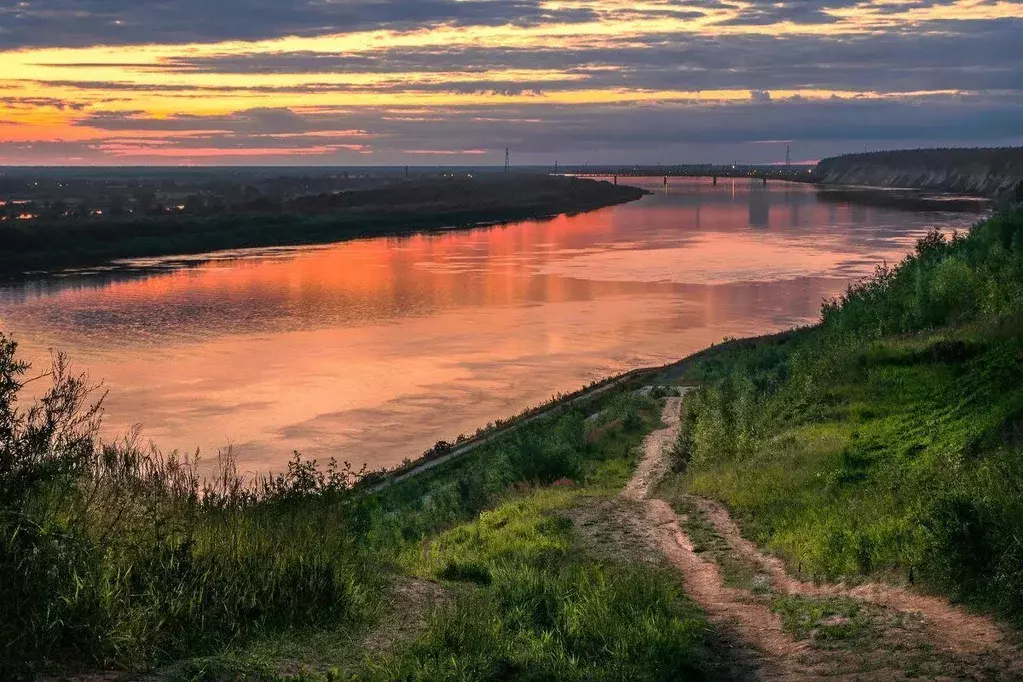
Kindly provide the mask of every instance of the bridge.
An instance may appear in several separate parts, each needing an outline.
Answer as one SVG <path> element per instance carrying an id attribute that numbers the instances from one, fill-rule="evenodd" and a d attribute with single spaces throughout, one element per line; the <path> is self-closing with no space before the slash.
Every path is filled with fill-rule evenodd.
<path id="1" fill-rule="evenodd" d="M 768 165 L 714 164 L 667 165 L 597 166 L 566 166 L 555 169 L 558 173 L 580 177 L 603 178 L 634 177 L 701 177 L 720 178 L 751 178 L 764 180 L 779 180 L 799 182 L 814 182 L 815 177 L 814 170 L 816 165 Z"/>

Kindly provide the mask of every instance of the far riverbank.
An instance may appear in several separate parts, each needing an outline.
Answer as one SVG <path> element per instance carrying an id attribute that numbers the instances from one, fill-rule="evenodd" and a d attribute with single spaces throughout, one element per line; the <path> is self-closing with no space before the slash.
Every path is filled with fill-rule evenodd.
<path id="1" fill-rule="evenodd" d="M 144 217 L 6 221 L 0 226 L 0 278 L 17 279 L 69 269 L 104 266 L 128 259 L 197 254 L 230 249 L 324 244 L 361 238 L 408 235 L 423 232 L 497 224 L 585 212 L 637 200 L 647 193 L 641 189 L 590 180 L 539 175 L 515 175 L 483 177 L 423 178 L 383 188 L 345 192 L 334 195 L 308 197 L 288 211 Z"/>

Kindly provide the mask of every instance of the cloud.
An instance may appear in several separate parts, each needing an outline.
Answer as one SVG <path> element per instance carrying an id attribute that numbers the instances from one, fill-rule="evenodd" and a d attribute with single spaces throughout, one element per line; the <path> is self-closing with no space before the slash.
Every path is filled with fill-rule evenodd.
<path id="1" fill-rule="evenodd" d="M 266 87 L 266 91 L 359 90 L 360 86 L 338 86 L 316 81 L 317 74 L 359 76 L 397 74 L 400 78 L 363 87 L 377 91 L 399 91 L 412 88 L 459 92 L 509 92 L 533 90 L 628 87 L 651 89 L 707 90 L 773 90 L 812 89 L 899 92 L 955 89 L 966 90 L 1015 90 L 1023 88 L 1023 19 L 998 19 L 985 21 L 935 22 L 933 31 L 893 31 L 885 34 L 825 36 L 803 35 L 784 38 L 760 34 L 738 35 L 654 34 L 632 37 L 626 45 L 559 45 L 555 40 L 545 47 L 486 46 L 382 46 L 366 51 L 329 52 L 297 51 L 247 52 L 242 48 L 229 53 L 177 55 L 163 58 L 157 63 L 121 63 L 114 65 L 128 74 L 136 70 L 141 81 L 150 73 L 178 76 L 175 83 L 103 82 L 64 79 L 47 81 L 48 85 L 98 87 L 119 90 L 185 91 L 202 88 L 197 79 L 220 75 L 261 76 L 292 75 L 295 85 Z M 521 71 L 516 80 L 496 82 L 493 77 L 460 83 L 442 82 L 443 74 L 481 74 L 501 70 Z M 60 72 L 69 77 L 97 66 L 89 63 L 68 65 Z M 560 71 L 562 79 L 530 80 L 529 72 Z M 257 87 L 224 79 L 218 88 L 242 90 Z M 416 81 L 435 75 L 442 80 L 425 84 Z"/>
<path id="2" fill-rule="evenodd" d="M 439 23 L 466 25 L 534 24 L 558 18 L 575 22 L 594 17 L 593 10 L 575 9 L 565 11 L 546 9 L 539 0 L 381 0 L 186 0 L 31 0 L 0 8 L 0 47 L 116 45 L 147 43 L 185 43 L 231 40 L 254 40 L 294 35 L 319 35 L 382 28 L 412 28 Z"/>
<path id="3" fill-rule="evenodd" d="M 52 97 L 0 97 L 0 108 L 29 110 L 46 109 L 50 108 L 60 110 L 82 111 L 88 106 L 87 102 L 79 100 L 70 100 Z"/>
<path id="4" fill-rule="evenodd" d="M 278 162 L 284 150 L 308 147 L 318 163 L 358 163 L 370 151 L 374 162 L 399 163 L 404 157 L 471 155 L 478 162 L 499 163 L 505 146 L 514 148 L 517 163 L 551 163 L 556 157 L 564 163 L 640 161 L 701 162 L 714 160 L 716 150 L 731 152 L 731 157 L 760 162 L 777 160 L 778 152 L 766 141 L 789 140 L 802 158 L 811 158 L 807 149 L 819 150 L 824 154 L 864 145 L 903 146 L 908 141 L 937 145 L 946 141 L 982 145 L 1023 138 L 1023 122 L 1018 115 L 1023 97 L 1006 96 L 995 98 L 932 96 L 889 100 L 833 99 L 796 101 L 775 99 L 768 108 L 751 101 L 726 103 L 710 107 L 682 104 L 639 108 L 626 105 L 589 106 L 517 105 L 496 111 L 485 107 L 438 108 L 425 117 L 416 109 L 375 108 L 339 109 L 299 112 L 286 109 L 240 111 L 230 115 L 154 118 L 136 114 L 100 113 L 82 121 L 83 126 L 99 129 L 96 140 L 76 148 L 79 155 L 144 158 L 147 150 L 159 148 L 161 157 L 190 158 L 197 150 L 252 151 L 253 161 Z M 41 155 L 59 149 L 45 145 L 34 147 Z M 0 156 L 9 151 L 0 145 Z"/>
<path id="5" fill-rule="evenodd" d="M 544 0 L 300 0 L 285 3 L 269 0 L 32 0 L 0 6 L 0 120 L 0 164 L 32 157 L 111 160 L 155 154 L 206 155 L 248 153 L 275 163 L 290 151 L 327 162 L 355 162 L 369 150 L 380 163 L 485 150 L 500 164 L 505 146 L 515 147 L 517 161 L 549 159 L 654 161 L 661 156 L 744 157 L 742 145 L 755 145 L 749 155 L 772 155 L 766 140 L 792 140 L 794 145 L 837 152 L 842 146 L 969 143 L 1002 144 L 1023 138 L 1019 115 L 1023 96 L 1023 2 L 942 0 L 791 0 L 738 3 L 731 0 L 582 0 L 559 4 Z M 57 51 L 32 48 L 83 47 Z"/>

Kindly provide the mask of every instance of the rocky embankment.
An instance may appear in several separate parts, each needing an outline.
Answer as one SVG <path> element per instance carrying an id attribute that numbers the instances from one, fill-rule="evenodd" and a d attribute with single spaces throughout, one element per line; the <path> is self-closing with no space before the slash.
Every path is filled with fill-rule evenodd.
<path id="1" fill-rule="evenodd" d="M 1023 195 L 1023 148 L 1000 148 L 996 149 L 936 149 L 893 151 L 846 155 L 822 160 L 818 165 L 815 174 L 817 182 L 823 185 L 837 185 L 916 189 L 928 191 L 964 194 L 1001 199 Z"/>

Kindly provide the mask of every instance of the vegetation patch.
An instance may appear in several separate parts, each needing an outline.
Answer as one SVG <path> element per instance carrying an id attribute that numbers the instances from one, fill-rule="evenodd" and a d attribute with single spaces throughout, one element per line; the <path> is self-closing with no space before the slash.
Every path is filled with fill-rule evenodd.
<path id="1" fill-rule="evenodd" d="M 610 679 L 660 680 L 707 677 L 709 656 L 704 645 L 709 631 L 701 612 L 685 597 L 677 576 L 658 568 L 604 563 L 591 559 L 579 542 L 570 521 L 557 513 L 572 503 L 578 492 L 547 488 L 507 502 L 470 523 L 459 526 L 426 543 L 418 554 L 408 557 L 416 571 L 444 579 L 451 565 L 471 565 L 492 575 L 492 580 L 464 593 L 435 615 L 420 639 L 396 657 L 375 663 L 366 679 L 473 680 L 518 678 L 573 680 Z"/>
<path id="2" fill-rule="evenodd" d="M 861 603 L 853 599 L 840 597 L 826 598 L 814 598 L 798 595 L 780 594 L 774 596 L 771 602 L 772 610 L 779 615 L 786 630 L 798 639 L 813 639 L 819 642 L 854 644 L 874 633 L 870 618 Z"/>
<path id="3" fill-rule="evenodd" d="M 735 552 L 726 538 L 722 537 L 707 520 L 703 512 L 685 496 L 676 497 L 673 506 L 679 515 L 685 530 L 693 544 L 694 552 L 707 554 L 718 566 L 725 586 L 747 590 L 756 595 L 768 595 L 771 590 L 769 577 L 756 562 Z"/>
<path id="4" fill-rule="evenodd" d="M 675 469 L 684 473 L 687 490 L 726 502 L 753 539 L 809 574 L 832 580 L 877 575 L 906 582 L 919 582 L 1018 619 L 1023 617 L 1023 549 L 1017 536 L 1023 520 L 1023 310 L 1023 211 L 1002 213 L 975 226 L 969 235 L 929 234 L 897 268 L 880 267 L 875 275 L 824 306 L 822 325 L 791 335 L 785 342 L 735 348 L 691 364 L 684 379 L 703 383 L 703 388 L 687 398 L 684 426 L 674 453 Z"/>

